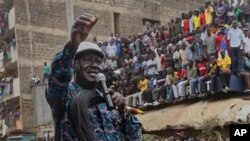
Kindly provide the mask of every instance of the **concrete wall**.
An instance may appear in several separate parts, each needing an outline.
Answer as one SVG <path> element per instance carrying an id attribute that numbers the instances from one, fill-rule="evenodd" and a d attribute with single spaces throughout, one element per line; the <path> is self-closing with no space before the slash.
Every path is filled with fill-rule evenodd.
<path id="1" fill-rule="evenodd" d="M 45 97 L 45 89 L 46 85 L 45 84 L 41 84 L 33 87 L 33 99 L 32 97 L 33 103 L 33 107 L 34 113 L 33 111 L 34 117 L 34 126 L 39 127 L 37 126 L 48 125 L 53 124 L 52 114 L 48 103 Z"/>
<path id="2" fill-rule="evenodd" d="M 50 62 L 56 53 L 61 49 L 68 39 L 68 31 L 67 16 L 70 8 L 68 6 L 66 0 L 15 0 L 15 12 L 16 22 L 15 27 L 18 52 L 18 61 L 20 82 L 22 114 L 23 123 L 24 127 L 24 131 L 32 131 L 32 125 L 30 125 L 33 118 L 32 115 L 32 91 L 30 85 L 33 74 L 37 74 L 42 79 L 42 72 L 43 62 Z M 134 34 L 142 30 L 142 19 L 145 18 L 161 21 L 164 25 L 172 18 L 179 17 L 181 13 L 194 8 L 203 3 L 204 2 L 200 0 L 127 0 L 73 0 L 73 13 L 75 18 L 86 11 L 99 17 L 99 21 L 93 30 L 88 40 L 92 40 L 93 36 L 97 36 L 98 39 L 106 39 L 109 34 L 114 31 L 114 12 L 120 13 L 120 28 L 121 34 L 126 36 Z"/>
<path id="3" fill-rule="evenodd" d="M 114 13 L 120 13 L 120 27 L 121 35 L 125 36 L 132 35 L 138 32 L 141 32 L 143 28 L 142 23 L 142 19 L 144 18 L 161 21 L 162 25 L 167 25 L 167 24 L 171 18 L 181 17 L 180 16 L 182 12 L 186 12 L 199 6 L 203 4 L 204 2 L 200 0 L 74 0 L 74 16 L 76 17 L 85 12 L 92 13 L 98 17 L 99 17 L 99 21 L 96 26 L 93 30 L 92 35 L 90 37 L 91 40 L 93 36 L 96 36 L 102 40 L 107 38 L 107 35 L 110 35 L 111 32 L 114 32 Z"/>

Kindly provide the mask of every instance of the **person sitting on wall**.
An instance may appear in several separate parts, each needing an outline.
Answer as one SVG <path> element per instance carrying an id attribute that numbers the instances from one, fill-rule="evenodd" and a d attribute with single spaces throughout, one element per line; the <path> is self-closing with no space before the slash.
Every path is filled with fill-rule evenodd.
<path id="1" fill-rule="evenodd" d="M 32 80 L 33 85 L 38 85 L 40 82 L 40 78 L 38 77 L 36 76 L 38 75 L 33 75 Z"/>
<path id="2" fill-rule="evenodd" d="M 222 81 L 223 86 L 223 90 L 226 94 L 229 90 L 230 77 L 231 73 L 230 68 L 231 62 L 231 58 L 227 55 L 225 55 L 225 51 L 221 51 L 220 55 L 221 53 L 221 55 L 218 59 L 218 64 L 220 71 L 219 70 L 219 75 Z"/>

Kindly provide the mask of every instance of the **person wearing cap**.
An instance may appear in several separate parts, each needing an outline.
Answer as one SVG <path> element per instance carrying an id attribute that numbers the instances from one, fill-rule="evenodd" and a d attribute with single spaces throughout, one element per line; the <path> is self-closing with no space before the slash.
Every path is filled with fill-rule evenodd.
<path id="1" fill-rule="evenodd" d="M 52 61 L 51 70 L 45 94 L 48 102 L 51 108 L 55 126 L 55 141 L 95 141 L 99 140 L 108 141 L 123 141 L 121 140 L 137 141 L 141 140 L 141 124 L 136 118 L 130 114 L 126 114 L 124 108 L 125 100 L 121 94 L 117 93 L 110 89 L 106 93 L 110 93 L 113 104 L 118 107 L 114 109 L 109 109 L 101 92 L 97 88 L 97 74 L 102 71 L 101 63 L 104 58 L 104 54 L 96 44 L 88 42 L 83 42 L 87 37 L 91 29 L 96 23 L 98 19 L 90 14 L 83 14 L 77 18 L 72 28 L 71 37 L 64 47 L 61 52 L 57 53 L 54 60 Z M 72 77 L 74 77 L 73 83 L 71 81 Z"/>
<path id="2" fill-rule="evenodd" d="M 238 73 L 239 70 L 238 69 L 239 62 L 240 48 L 243 42 L 244 36 L 243 32 L 242 30 L 238 28 L 238 24 L 236 20 L 235 22 L 234 20 L 232 28 L 230 29 L 228 33 L 228 37 L 227 37 L 230 43 L 230 55 L 232 59 L 232 72 L 234 73 Z"/>

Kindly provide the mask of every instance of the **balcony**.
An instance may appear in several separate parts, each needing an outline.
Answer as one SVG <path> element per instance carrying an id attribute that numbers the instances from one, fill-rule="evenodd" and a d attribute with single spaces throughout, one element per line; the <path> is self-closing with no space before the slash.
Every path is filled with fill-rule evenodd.
<path id="1" fill-rule="evenodd" d="M 17 97 L 4 101 L 6 102 L 2 102 L 2 98 L 1 100 L 0 107 L 1 110 L 0 115 L 0 133 L 2 136 L 2 137 L 10 133 L 11 132 L 16 132 L 22 130 L 22 123 L 20 117 L 20 102 L 19 97 Z"/>

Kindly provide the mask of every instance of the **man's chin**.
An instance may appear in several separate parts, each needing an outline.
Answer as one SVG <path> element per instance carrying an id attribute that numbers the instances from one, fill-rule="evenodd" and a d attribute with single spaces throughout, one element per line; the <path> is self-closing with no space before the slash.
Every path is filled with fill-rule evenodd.
<path id="1" fill-rule="evenodd" d="M 88 89 L 92 89 L 97 87 L 97 83 L 96 80 L 93 80 L 89 81 L 91 80 L 86 80 L 83 85 L 84 85 L 84 87 Z"/>

